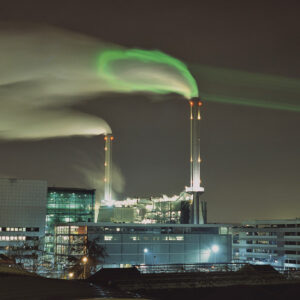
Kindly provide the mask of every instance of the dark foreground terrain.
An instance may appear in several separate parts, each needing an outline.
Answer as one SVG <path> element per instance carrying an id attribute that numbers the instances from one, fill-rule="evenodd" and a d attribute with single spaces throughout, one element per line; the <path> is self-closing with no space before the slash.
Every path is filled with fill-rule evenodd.
<path id="1" fill-rule="evenodd" d="M 295 280 L 287 279 L 287 277 L 279 273 L 270 266 L 259 266 L 247 265 L 237 271 L 221 272 L 193 272 L 171 273 L 163 273 L 141 274 L 136 268 L 126 269 L 102 269 L 88 279 L 92 282 L 116 290 L 125 292 L 129 292 L 133 295 L 139 295 L 149 299 L 156 299 L 163 300 L 170 299 L 174 300 L 179 299 L 189 300 L 224 299 L 247 299 L 275 299 L 288 299 L 293 296 L 296 299 L 300 299 L 300 283 L 299 279 Z"/>
<path id="2" fill-rule="evenodd" d="M 140 297 L 150 299 L 165 300 L 170 299 L 175 300 L 179 299 L 188 300 L 208 300 L 221 299 L 240 300 L 281 299 L 285 300 L 291 298 L 300 299 L 300 280 L 288 280 L 282 275 L 273 270 L 268 270 L 246 269 L 239 272 L 184 273 L 146 274 L 141 274 L 135 269 L 105 269 L 101 270 L 87 280 L 60 280 L 43 278 L 25 271 L 8 269 L 0 269 L 0 300 L 28 300 L 57 300 L 80 299 L 125 299 Z"/>
<path id="3" fill-rule="evenodd" d="M 3 300 L 9 299 L 10 300 L 16 299 L 33 300 L 55 300 L 88 298 L 97 296 L 97 291 L 94 287 L 90 287 L 88 282 L 80 281 L 73 281 L 50 279 L 40 277 L 21 270 L 5 267 L 0 267 L 0 299 Z"/>
<path id="4" fill-rule="evenodd" d="M 165 300 L 169 299 L 176 300 L 218 300 L 222 299 L 239 300 L 286 300 L 294 298 L 295 299 L 300 299 L 300 283 L 298 284 L 270 285 L 250 286 L 237 286 L 205 288 L 176 289 L 168 290 L 163 289 L 151 291 L 147 291 L 142 295 L 150 299 Z M 142 293 L 144 292 L 140 291 Z"/>

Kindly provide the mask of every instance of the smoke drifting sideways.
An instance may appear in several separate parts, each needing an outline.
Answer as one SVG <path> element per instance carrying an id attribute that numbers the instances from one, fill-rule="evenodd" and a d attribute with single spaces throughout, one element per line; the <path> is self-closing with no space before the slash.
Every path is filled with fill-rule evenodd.
<path id="1" fill-rule="evenodd" d="M 115 45 L 108 44 L 93 38 L 72 32 L 48 26 L 0 24 L 0 139 L 39 139 L 80 135 L 85 136 L 112 133 L 109 125 L 101 118 L 76 111 L 72 108 L 76 103 L 86 101 L 92 97 L 106 93 L 117 92 L 131 92 L 140 91 L 160 93 L 175 92 L 187 97 L 197 94 L 197 85 L 185 65 L 176 59 L 157 51 L 131 50 L 122 49 Z"/>
<path id="2" fill-rule="evenodd" d="M 90 38 L 49 27 L 37 27 L 25 25 L 21 28 L 12 25 L 4 24 L 0 28 L 0 139 L 39 139 L 80 135 L 89 136 L 110 133 L 111 129 L 107 123 L 100 118 L 76 111 L 71 107 L 77 102 L 89 99 L 92 94 L 102 89 L 97 76 L 93 76 L 92 55 L 100 50 L 98 42 Z"/>
<path id="3" fill-rule="evenodd" d="M 200 95 L 208 101 L 226 104 L 260 108 L 285 111 L 296 113 L 300 113 L 300 105 L 299 101 L 300 95 L 300 80 L 297 78 L 292 78 L 276 75 L 256 73 L 251 73 L 246 71 L 220 68 L 202 65 L 192 65 L 191 69 L 198 79 L 199 83 Z"/>

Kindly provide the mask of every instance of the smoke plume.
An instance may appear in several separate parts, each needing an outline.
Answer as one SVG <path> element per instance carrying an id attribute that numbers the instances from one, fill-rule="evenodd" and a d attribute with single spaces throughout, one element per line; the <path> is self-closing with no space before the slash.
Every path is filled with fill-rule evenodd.
<path id="1" fill-rule="evenodd" d="M 48 26 L 34 25 L 11 26 L 13 24 L 1 24 L 0 33 L 0 138 L 11 139 L 37 139 L 77 135 L 95 135 L 112 132 L 107 123 L 100 118 L 75 111 L 72 107 L 75 103 L 85 101 L 94 96 L 102 93 L 115 92 L 147 91 L 160 93 L 177 92 L 187 96 L 190 90 L 189 79 L 184 77 L 186 73 L 185 66 L 177 60 L 159 52 L 149 51 L 146 58 L 137 56 L 128 58 L 124 57 L 110 61 L 110 75 L 107 66 L 102 71 L 99 61 L 110 51 L 122 51 L 121 47 L 107 44 L 93 38 L 72 32 Z M 111 82 L 111 75 L 115 81 Z"/>
<path id="2" fill-rule="evenodd" d="M 72 110 L 72 106 L 75 102 L 89 99 L 90 95 L 99 91 L 99 86 L 104 87 L 98 82 L 102 80 L 92 76 L 91 67 L 91 55 L 98 50 L 99 46 L 94 40 L 80 35 L 72 34 L 48 27 L 38 27 L 13 28 L 7 25 L 2 26 L 0 32 L 0 129 L 0 137 L 7 139 L 36 139 L 77 135 L 95 135 L 112 132 L 109 126 L 103 119 Z"/>

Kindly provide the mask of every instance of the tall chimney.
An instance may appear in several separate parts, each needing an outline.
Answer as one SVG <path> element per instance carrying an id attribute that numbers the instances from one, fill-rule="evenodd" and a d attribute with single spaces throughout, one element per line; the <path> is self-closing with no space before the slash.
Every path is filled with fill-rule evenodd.
<path id="1" fill-rule="evenodd" d="M 112 153 L 112 142 L 114 138 L 111 133 L 104 136 L 105 144 L 105 162 L 104 164 L 105 168 L 104 187 L 104 203 L 107 205 L 111 205 L 112 203 Z"/>
<path id="2" fill-rule="evenodd" d="M 206 223 L 206 203 L 200 200 L 200 195 L 204 192 L 204 188 L 201 187 L 200 168 L 201 159 L 200 154 L 200 131 L 201 109 L 203 102 L 198 98 L 193 98 L 189 101 L 190 105 L 190 168 L 190 187 L 185 188 L 187 192 L 192 193 L 193 199 L 191 214 L 191 224 L 202 224 Z"/>

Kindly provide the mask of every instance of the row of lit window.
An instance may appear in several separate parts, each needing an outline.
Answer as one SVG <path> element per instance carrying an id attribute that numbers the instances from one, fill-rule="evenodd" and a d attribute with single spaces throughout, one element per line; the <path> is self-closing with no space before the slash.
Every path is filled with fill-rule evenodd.
<path id="1" fill-rule="evenodd" d="M 0 231 L 14 231 L 12 232 L 17 231 L 26 231 L 26 228 L 24 227 L 2 227 L 4 228 L 0 227 Z"/>
<path id="2" fill-rule="evenodd" d="M 246 249 L 246 252 L 251 253 L 277 253 L 277 250 L 266 249 L 260 248 L 256 248 L 252 249 Z"/>
<path id="3" fill-rule="evenodd" d="M 0 233 L 1 231 L 4 232 L 39 232 L 39 228 L 37 227 L 0 227 Z"/>
<path id="4" fill-rule="evenodd" d="M 50 195 L 54 195 L 56 198 L 57 194 L 58 196 L 70 196 L 68 197 L 73 196 L 79 197 L 83 196 L 85 197 L 92 196 L 92 197 L 95 195 L 91 194 L 85 194 L 79 193 L 81 194 L 77 193 L 76 194 L 74 193 L 61 193 L 58 195 L 58 193 L 56 192 L 50 192 Z"/>
<path id="5" fill-rule="evenodd" d="M 26 236 L 0 236 L 0 241 L 24 241 L 26 240 Z"/>
<path id="6" fill-rule="evenodd" d="M 86 234 L 86 226 L 57 226 L 56 229 L 56 234 Z"/>
<path id="7" fill-rule="evenodd" d="M 275 236 L 278 234 L 275 232 L 258 232 L 254 231 L 256 232 L 246 232 L 246 235 L 249 236 Z"/>
<path id="8" fill-rule="evenodd" d="M 89 227 L 89 232 L 92 233 L 99 233 L 103 232 L 108 233 L 122 232 L 125 233 L 158 234 L 193 234 L 206 233 L 217 234 L 218 232 L 218 228 L 216 227 L 200 228 L 186 227 L 180 228 L 182 227 L 154 227 L 156 228 L 144 226 L 146 227 L 126 227 L 128 226 L 120 228 L 118 227 Z M 220 234 L 227 234 L 230 232 L 225 228 L 227 227 L 222 227 L 222 229 L 220 229 Z"/>
<path id="9" fill-rule="evenodd" d="M 277 236 L 277 232 L 246 232 L 246 235 L 249 236 Z M 287 236 L 300 236 L 300 231 L 294 232 L 289 232 L 288 231 L 284 232 L 284 235 Z"/>
<path id="10" fill-rule="evenodd" d="M 246 244 L 261 245 L 275 245 L 278 243 L 274 240 L 246 240 Z"/>
<path id="11" fill-rule="evenodd" d="M 184 240 L 184 236 L 163 236 L 161 237 L 157 236 L 153 236 L 151 239 L 152 240 L 161 240 L 178 241 L 182 241 Z M 111 235 L 105 235 L 104 238 L 105 241 L 110 241 L 114 240 L 114 237 Z M 130 239 L 134 240 L 132 241 L 137 241 L 141 239 L 139 236 L 131 236 Z M 151 240 L 149 239 L 151 238 L 147 236 L 143 236 L 142 239 L 145 240 Z"/>

